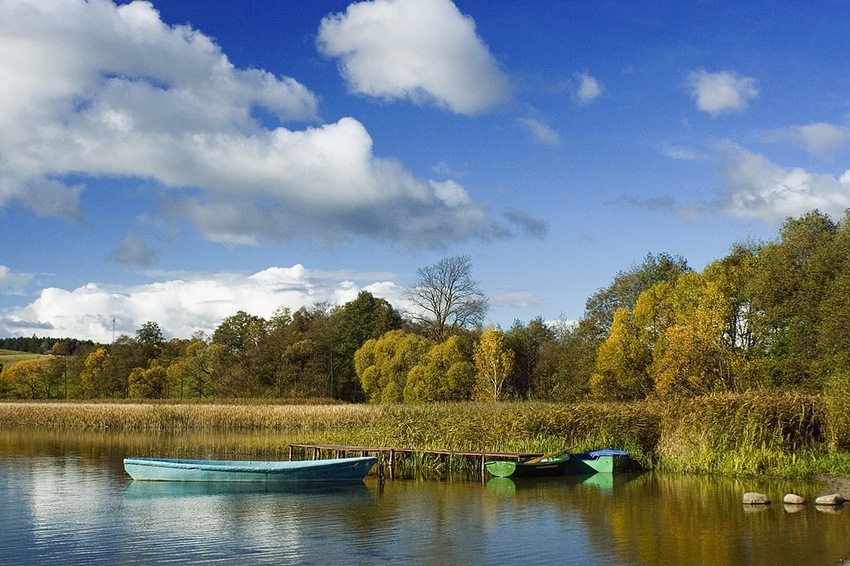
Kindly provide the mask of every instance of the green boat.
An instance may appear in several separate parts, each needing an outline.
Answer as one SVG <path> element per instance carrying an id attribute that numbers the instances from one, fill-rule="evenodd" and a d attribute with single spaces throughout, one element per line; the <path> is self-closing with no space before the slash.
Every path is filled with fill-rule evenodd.
<path id="1" fill-rule="evenodd" d="M 628 451 L 609 449 L 603 449 L 579 453 L 570 453 L 566 451 L 557 452 L 529 460 L 520 462 L 509 460 L 497 460 L 485 462 L 486 469 L 493 477 L 535 477 L 556 476 L 575 474 L 611 473 L 628 469 L 631 461 Z"/>

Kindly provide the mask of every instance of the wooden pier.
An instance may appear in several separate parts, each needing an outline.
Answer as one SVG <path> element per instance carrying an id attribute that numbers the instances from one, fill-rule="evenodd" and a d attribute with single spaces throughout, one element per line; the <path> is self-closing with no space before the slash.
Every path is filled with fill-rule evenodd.
<path id="1" fill-rule="evenodd" d="M 542 453 L 520 452 L 490 452 L 468 451 L 439 450 L 431 449 L 427 450 L 393 447 L 375 447 L 296 443 L 289 445 L 289 459 L 292 460 L 296 449 L 311 453 L 312 459 L 320 459 L 326 456 L 338 458 L 356 455 L 362 456 L 375 455 L 379 458 L 379 464 L 384 464 L 388 467 L 390 479 L 394 476 L 393 471 L 397 455 L 412 455 L 417 454 L 438 456 L 451 458 L 456 457 L 475 458 L 479 460 L 479 468 L 481 479 L 485 477 L 485 462 L 489 459 L 513 459 L 517 460 L 542 456 Z M 379 475 L 383 475 L 383 466 L 379 466 Z"/>

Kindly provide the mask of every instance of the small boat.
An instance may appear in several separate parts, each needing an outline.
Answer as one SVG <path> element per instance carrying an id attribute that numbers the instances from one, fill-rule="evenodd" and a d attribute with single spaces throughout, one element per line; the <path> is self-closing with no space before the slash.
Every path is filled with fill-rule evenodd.
<path id="1" fill-rule="evenodd" d="M 145 481 L 223 482 L 351 482 L 362 481 L 377 461 L 375 456 L 361 457 L 296 461 L 257 461 L 201 460 L 147 458 L 124 458 L 124 469 L 134 480 Z"/>
<path id="2" fill-rule="evenodd" d="M 484 464 L 488 472 L 494 477 L 532 477 L 557 476 L 571 474 L 591 474 L 603 472 L 610 473 L 627 469 L 630 463 L 630 456 L 627 451 L 611 449 L 604 449 L 572 454 L 567 451 L 560 451 L 522 462 L 507 460 L 488 461 Z"/>

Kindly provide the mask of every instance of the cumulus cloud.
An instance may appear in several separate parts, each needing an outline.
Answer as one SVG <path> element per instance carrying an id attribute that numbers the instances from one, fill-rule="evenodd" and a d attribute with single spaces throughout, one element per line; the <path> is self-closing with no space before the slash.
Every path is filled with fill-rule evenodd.
<path id="1" fill-rule="evenodd" d="M 560 135 L 547 124 L 538 120 L 531 118 L 522 118 L 517 120 L 521 126 L 531 133 L 532 137 L 538 142 L 547 145 L 555 146 L 560 144 L 561 139 Z"/>
<path id="2" fill-rule="evenodd" d="M 374 0 L 351 4 L 345 12 L 328 16 L 322 21 L 318 36 L 318 48 L 325 55 L 338 59 L 341 72 L 353 92 L 387 100 L 407 99 L 419 104 L 434 104 L 460 114 L 471 115 L 492 109 L 508 100 L 510 93 L 508 82 L 482 39 L 477 35 L 474 21 L 461 13 L 451 0 Z"/>
<path id="3" fill-rule="evenodd" d="M 116 7 L 110 0 L 11 0 L 0 3 L 0 156 L 0 206 L 15 200 L 43 214 L 84 221 L 79 195 L 89 188 L 83 183 L 95 177 L 140 178 L 163 190 L 162 216 L 189 221 L 207 239 L 231 244 L 319 237 L 333 242 L 354 236 L 419 245 L 438 245 L 469 238 L 494 238 L 505 233 L 482 204 L 469 199 L 448 203 L 428 180 L 417 177 L 395 160 L 379 157 L 372 152 L 372 138 L 361 123 L 347 116 L 329 124 L 293 129 L 292 123 L 316 120 L 318 98 L 297 80 L 256 69 L 237 69 L 210 38 L 190 27 L 165 25 L 151 3 L 138 1 Z M 442 2 L 422 16 L 445 16 L 464 74 L 462 84 L 441 95 L 465 111 L 483 108 L 481 97 L 463 95 L 463 88 L 476 90 L 502 77 L 496 70 L 473 72 L 490 59 L 468 19 L 451 13 L 452 4 Z M 393 14 L 418 9 L 402 3 L 375 2 Z M 130 257 L 116 250 L 113 260 L 126 261 Z M 150 254 L 136 245 L 137 260 Z M 348 21 L 347 16 L 332 20 L 341 25 Z M 255 119 L 259 107 L 266 121 Z"/>
<path id="4" fill-rule="evenodd" d="M 389 281 L 371 281 L 367 278 L 381 274 L 327 273 L 308 269 L 299 264 L 291 267 L 274 267 L 249 275 L 226 273 L 203 275 L 186 275 L 151 284 L 123 287 L 93 283 L 72 290 L 49 288 L 42 290 L 38 298 L 29 305 L 0 312 L 0 336 L 24 336 L 33 334 L 80 338 L 108 342 L 112 340 L 114 318 L 116 334 L 132 335 L 147 321 L 156 321 L 166 335 L 187 338 L 197 331 L 212 332 L 222 320 L 241 310 L 264 317 L 270 317 L 276 308 L 283 306 L 295 310 L 324 302 L 343 304 L 355 299 L 360 290 L 366 290 L 398 307 L 403 289 Z"/>
<path id="5" fill-rule="evenodd" d="M 586 73 L 578 73 L 578 86 L 574 94 L 576 100 L 581 104 L 589 104 L 598 98 L 602 92 L 602 86 L 596 78 Z"/>
<path id="6" fill-rule="evenodd" d="M 795 217 L 816 208 L 825 213 L 839 217 L 850 207 L 850 169 L 839 176 L 823 173 L 813 173 L 798 167 L 789 169 L 773 163 L 765 156 L 753 153 L 728 142 L 721 147 L 725 160 L 722 171 L 727 187 L 720 197 L 720 205 L 722 209 L 736 216 L 757 218 L 773 224 L 781 223 L 786 217 Z"/>
<path id="7" fill-rule="evenodd" d="M 715 117 L 725 113 L 745 110 L 749 100 L 756 98 L 759 93 L 755 79 L 742 76 L 737 73 L 726 71 L 711 73 L 704 70 L 700 70 L 689 73 L 688 83 L 699 110 L 706 112 Z"/>
<path id="8" fill-rule="evenodd" d="M 836 150 L 845 145 L 850 137 L 850 130 L 846 127 L 823 122 L 818 122 L 805 125 L 796 125 L 770 131 L 765 134 L 765 139 L 770 142 L 789 142 L 801 145 L 810 154 L 820 157 L 828 157 Z"/>

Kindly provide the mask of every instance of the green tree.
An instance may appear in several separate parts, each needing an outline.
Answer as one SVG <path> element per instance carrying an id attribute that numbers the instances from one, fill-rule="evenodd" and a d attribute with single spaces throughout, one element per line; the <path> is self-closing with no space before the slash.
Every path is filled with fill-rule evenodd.
<path id="1" fill-rule="evenodd" d="M 546 374 L 550 375 L 556 371 L 556 367 L 545 363 L 548 359 L 545 354 L 553 352 L 551 347 L 555 342 L 555 333 L 540 317 L 533 319 L 526 325 L 517 320 L 505 334 L 506 345 L 514 352 L 514 369 L 509 379 L 509 387 L 518 397 L 527 398 L 535 388 L 535 382 L 546 379 Z"/>
<path id="2" fill-rule="evenodd" d="M 788 218 L 781 229 L 778 241 L 766 243 L 761 249 L 752 283 L 755 307 L 758 313 L 758 334 L 762 337 L 766 353 L 765 369 L 772 384 L 785 387 L 800 387 L 811 390 L 820 390 L 821 377 L 818 372 L 820 353 L 817 346 L 819 335 L 817 330 L 821 325 L 821 304 L 840 269 L 842 256 L 846 256 L 847 250 L 834 246 L 838 227 L 829 217 L 815 210 L 797 219 Z"/>
<path id="3" fill-rule="evenodd" d="M 413 320 L 424 323 L 430 328 L 433 338 L 438 342 L 442 342 L 452 330 L 480 325 L 488 309 L 488 300 L 471 276 L 472 264 L 469 256 L 454 256 L 443 259 L 434 265 L 417 269 L 417 281 L 405 291 L 404 297 L 412 306 L 408 314 Z"/>
<path id="4" fill-rule="evenodd" d="M 213 333 L 212 342 L 224 346 L 227 354 L 236 358 L 244 358 L 256 348 L 262 336 L 266 333 L 267 323 L 262 317 L 251 315 L 241 310 L 234 315 L 223 320 Z"/>
<path id="5" fill-rule="evenodd" d="M 332 311 L 334 351 L 334 358 L 340 361 L 336 377 L 335 397 L 348 401 L 363 401 L 364 394 L 353 364 L 354 353 L 369 339 L 377 339 L 388 331 L 402 329 L 402 317 L 388 301 L 375 297 L 367 291 L 361 291 L 355 299 Z"/>
<path id="6" fill-rule="evenodd" d="M 216 355 L 216 378 L 213 384 L 214 392 L 217 396 L 232 397 L 254 397 L 262 391 L 264 385 L 275 380 L 265 372 L 258 371 L 261 367 L 259 353 L 259 346 L 267 331 L 267 321 L 263 318 L 240 310 L 234 315 L 225 319 L 215 330 L 212 337 L 212 345 L 217 346 L 212 350 Z"/>
<path id="7" fill-rule="evenodd" d="M 590 379 L 594 371 L 598 346 L 588 335 L 579 323 L 575 323 L 565 320 L 561 320 L 552 328 L 555 341 L 545 342 L 541 345 L 540 358 L 537 368 L 537 376 L 533 382 L 532 395 L 537 399 L 557 401 L 574 401 L 588 396 Z"/>
<path id="8" fill-rule="evenodd" d="M 148 321 L 139 328 L 136 332 L 136 341 L 141 351 L 141 358 L 147 362 L 157 358 L 162 352 L 165 342 L 161 329 L 156 322 Z"/>

